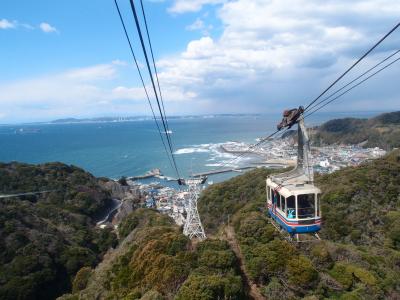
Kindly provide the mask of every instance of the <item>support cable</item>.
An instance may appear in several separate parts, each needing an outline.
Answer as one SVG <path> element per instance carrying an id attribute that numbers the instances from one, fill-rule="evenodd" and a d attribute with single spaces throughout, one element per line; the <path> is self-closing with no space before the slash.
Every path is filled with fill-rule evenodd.
<path id="1" fill-rule="evenodd" d="M 317 103 L 315 103 L 339 81 L 367 56 L 379 45 L 400 26 L 400 23 L 398 23 L 376 43 L 362 56 L 349 68 L 316 98 L 308 104 L 304 111 L 315 108 L 324 102 L 328 100 L 333 96 L 353 83 L 389 59 L 399 52 L 400 52 L 400 49 L 386 58 L 379 63 L 362 74 L 323 100 Z M 317 111 L 345 94 L 357 86 L 361 84 L 384 69 L 396 62 L 396 60 L 391 63 L 378 71 L 374 73 L 359 83 L 352 87 L 347 90 L 331 100 L 324 105 L 308 114 L 305 117 L 309 116 Z M 249 147 L 249 150 L 255 148 L 259 146 L 280 131 L 278 130 L 273 133 L 255 144 Z M 221 165 L 218 169 L 230 164 L 235 161 L 239 158 L 249 153 L 242 153 L 231 160 Z"/>
<path id="2" fill-rule="evenodd" d="M 331 103 L 336 100 L 350 91 L 363 83 L 369 79 L 376 75 L 382 71 L 395 63 L 400 60 L 400 57 L 386 65 L 380 69 L 364 79 L 358 83 L 354 85 L 329 101 L 323 105 L 319 107 L 308 113 L 308 114 L 304 116 L 307 117 L 313 114 L 321 109 L 327 105 Z"/>
<path id="3" fill-rule="evenodd" d="M 0 194 L 0 199 L 5 198 L 11 198 L 23 196 L 28 196 L 42 194 L 49 193 L 57 191 L 61 191 L 59 190 L 44 190 L 46 191 L 29 192 L 20 193 L 10 194 Z"/>
<path id="4" fill-rule="evenodd" d="M 363 55 L 349 68 L 340 76 L 327 88 L 316 98 L 309 104 L 305 107 L 305 111 L 306 110 L 313 104 L 317 101 L 329 90 L 340 80 L 347 74 L 358 64 L 367 56 L 379 45 L 400 26 L 400 22 L 396 25 L 387 33 Z"/>
<path id="5" fill-rule="evenodd" d="M 258 142 L 249 146 L 248 151 L 255 149 L 266 142 L 267 141 L 279 132 L 279 130 L 278 130 L 263 138 Z M 214 171 L 222 168 L 229 165 L 234 162 L 238 159 L 246 155 L 248 155 L 253 152 L 246 152 L 238 155 L 227 162 L 226 162 L 221 165 L 216 169 Z M 288 130 L 287 129 L 283 131 L 283 133 Z"/>
<path id="6" fill-rule="evenodd" d="M 154 70 L 155 72 L 158 89 L 159 94 L 162 106 L 164 117 L 165 115 L 166 126 L 167 124 L 167 128 L 169 131 L 169 126 L 166 113 L 162 94 L 159 81 L 158 72 L 155 62 L 154 56 L 153 49 L 148 28 L 147 20 L 144 8 L 143 1 L 144 0 L 140 0 L 142 13 L 145 25 L 146 32 L 148 40 L 150 50 L 153 64 Z"/>
<path id="7" fill-rule="evenodd" d="M 400 50 L 398 50 L 396 51 L 369 69 L 345 85 L 319 102 L 315 104 L 308 108 L 308 110 L 311 110 L 330 99 L 335 95 L 353 83 L 367 74 L 392 57 L 400 52 Z"/>
<path id="8" fill-rule="evenodd" d="M 164 139 L 162 135 L 160 126 L 159 125 L 152 105 L 150 99 L 148 92 L 145 85 L 143 77 L 141 73 L 140 68 L 135 55 L 129 36 L 126 29 L 125 23 L 122 16 L 118 5 L 117 0 L 114 0 L 115 5 L 118 12 L 121 23 L 123 27 L 124 32 L 130 48 L 132 56 L 134 61 L 145 92 L 147 100 L 149 104 L 153 117 L 159 133 L 162 142 L 172 169 L 174 169 L 174 167 L 165 143 Z"/>
<path id="9" fill-rule="evenodd" d="M 171 154 L 176 173 L 179 179 L 180 177 L 178 169 L 176 162 L 172 145 L 171 141 L 166 124 L 164 115 L 163 114 L 158 95 L 155 85 L 153 76 L 148 57 L 146 48 L 144 42 L 137 14 L 134 4 L 133 0 L 130 0 L 131 9 L 134 17 L 137 30 L 140 40 L 143 52 L 146 62 L 147 67 L 156 99 L 161 118 L 164 130 L 166 134 L 167 140 Z"/>

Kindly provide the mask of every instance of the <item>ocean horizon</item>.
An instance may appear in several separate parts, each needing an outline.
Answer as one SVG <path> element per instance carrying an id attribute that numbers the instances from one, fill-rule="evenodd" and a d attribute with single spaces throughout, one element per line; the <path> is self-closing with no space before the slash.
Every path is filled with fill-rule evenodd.
<path id="1" fill-rule="evenodd" d="M 56 161 L 80 167 L 99 177 L 119 178 L 123 176 L 136 176 L 158 167 L 164 175 L 177 178 L 168 160 L 153 119 L 139 119 L 137 120 L 70 122 L 48 122 L 24 124 L 1 125 L 0 130 L 0 162 L 7 162 L 16 161 L 35 164 Z M 169 118 L 169 127 L 172 131 L 171 135 L 177 163 L 182 177 L 187 177 L 193 173 L 209 171 L 232 159 L 234 155 L 220 151 L 220 145 L 230 141 L 253 143 L 259 138 L 264 137 L 275 131 L 276 125 L 280 120 L 281 116 L 277 114 L 264 115 L 260 114 L 243 115 L 214 115 L 173 117 Z M 376 112 L 355 112 L 353 113 L 320 113 L 312 116 L 305 121 L 309 127 L 318 125 L 333 118 L 354 117 L 368 118 L 380 114 Z M 217 175 L 212 178 L 217 181 L 233 176 L 231 175 Z M 236 163 L 242 163 L 248 158 L 244 157 Z"/>

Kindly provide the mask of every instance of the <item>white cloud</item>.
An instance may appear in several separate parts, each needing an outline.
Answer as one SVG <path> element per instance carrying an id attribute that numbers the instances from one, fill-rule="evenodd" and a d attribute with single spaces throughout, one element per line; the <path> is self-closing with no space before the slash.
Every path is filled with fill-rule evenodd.
<path id="1" fill-rule="evenodd" d="M 199 18 L 197 18 L 193 23 L 185 27 L 187 28 L 184 29 L 191 31 L 202 31 L 200 32 L 204 35 L 209 35 L 209 31 L 214 27 L 211 25 L 206 25 L 203 20 L 202 20 Z"/>
<path id="2" fill-rule="evenodd" d="M 50 23 L 42 22 L 39 26 L 39 27 L 43 32 L 47 33 L 58 32 L 58 30 L 54 27 L 49 24 Z"/>
<path id="3" fill-rule="evenodd" d="M 200 30 L 204 28 L 205 27 L 204 23 L 201 19 L 197 18 L 192 24 L 187 26 L 186 29 L 187 30 L 192 31 L 196 30 Z"/>
<path id="4" fill-rule="evenodd" d="M 35 28 L 35 27 L 27 23 L 22 23 L 18 25 L 20 25 L 20 26 L 26 29 L 30 30 L 34 30 Z"/>
<path id="5" fill-rule="evenodd" d="M 57 74 L 47 75 L 18 81 L 0 84 L 0 104 L 3 116 L 2 122 L 11 122 L 22 119 L 26 121 L 49 119 L 72 116 L 87 115 L 107 115 L 113 112 L 118 113 L 129 112 L 134 115 L 139 106 L 142 113 L 146 111 L 147 106 L 145 106 L 143 89 L 138 87 L 129 88 L 117 86 L 115 80 L 123 66 L 112 63 L 68 70 Z M 126 100 L 126 102 L 119 102 L 122 100 Z"/>
<path id="6" fill-rule="evenodd" d="M 0 29 L 12 29 L 16 28 L 16 21 L 12 22 L 6 19 L 1 19 L 0 22 Z"/>
<path id="7" fill-rule="evenodd" d="M 139 87 L 135 87 L 131 88 L 123 86 L 119 86 L 113 89 L 112 90 L 112 98 L 115 99 L 122 99 L 135 100 L 146 99 L 146 96 L 144 90 L 141 86 Z"/>
<path id="8" fill-rule="evenodd" d="M 168 9 L 170 11 L 169 12 L 178 14 L 190 12 L 196 12 L 201 10 L 203 6 L 211 4 L 212 5 L 220 4 L 226 2 L 226 0 L 175 0 L 172 6 Z"/>
<path id="9" fill-rule="evenodd" d="M 115 63 L 111 64 L 107 64 L 97 65 L 89 67 L 75 69 L 68 71 L 63 74 L 63 78 L 64 77 L 71 80 L 87 81 L 91 81 L 111 79 L 115 76 L 116 72 Z"/>
<path id="10" fill-rule="evenodd" d="M 400 14 L 400 2 L 388 0 L 336 0 L 322 2 L 318 0 L 282 0 L 190 1 L 177 0 L 174 4 L 175 13 L 199 10 L 203 5 L 220 3 L 216 13 L 222 28 L 220 36 L 206 36 L 190 41 L 182 52 L 170 57 L 164 57 L 157 62 L 161 86 L 168 114 L 192 113 L 251 112 L 278 112 L 287 107 L 305 104 L 318 94 L 396 23 Z M 149 114 L 149 109 L 141 84 L 131 85 L 122 81 L 122 68 L 129 68 L 125 62 L 115 60 L 110 63 L 69 70 L 57 74 L 8 83 L 0 84 L 0 103 L 3 122 L 10 120 L 11 116 L 28 119 L 33 116 L 50 119 L 70 116 L 124 114 Z M 398 65 L 387 70 L 347 96 L 350 101 L 339 101 L 337 105 L 326 107 L 333 110 L 342 110 L 348 108 L 354 110 L 395 109 L 400 96 L 393 78 L 400 78 Z M 357 74 L 398 47 L 400 40 L 400 30 L 391 37 L 353 74 Z M 188 30 L 204 30 L 204 16 L 192 23 Z"/>
<path id="11" fill-rule="evenodd" d="M 236 0 L 222 3 L 217 15 L 223 26 L 222 35 L 217 38 L 205 37 L 189 42 L 185 51 L 174 57 L 163 58 L 160 62 L 160 78 L 164 86 L 196 95 L 193 100 L 210 104 L 209 109 L 215 112 L 219 110 L 255 111 L 275 109 L 279 110 L 285 106 L 305 102 L 315 95 L 352 62 L 370 47 L 397 22 L 400 11 L 400 2 L 387 0 L 366 0 L 350 1 L 340 0 L 323 2 L 316 0 L 252 0 Z M 180 13 L 200 10 L 202 5 L 219 3 L 223 1 L 182 1 L 176 0 L 170 11 Z M 377 52 L 395 50 L 400 38 L 398 33 Z M 199 19 L 186 29 L 201 29 L 204 24 Z M 371 57 L 370 63 L 378 58 Z M 361 92 L 358 97 L 364 96 Z"/>
<path id="12" fill-rule="evenodd" d="M 75 116 L 91 117 L 92 116 L 150 114 L 147 99 L 143 87 L 139 84 L 135 86 L 121 86 L 119 79 L 123 71 L 128 65 L 118 59 L 108 64 L 102 64 L 69 70 L 55 74 L 47 75 L 0 84 L 0 105 L 2 109 L 0 117 L 2 123 L 21 121 L 27 122 L 45 120 Z M 162 89 L 164 98 L 172 106 L 168 105 L 168 112 L 179 110 L 179 101 L 187 101 L 196 96 L 191 92 L 186 92 L 177 87 L 167 87 Z M 153 104 L 153 108 L 157 109 L 150 85 L 146 87 Z"/>
<path id="13" fill-rule="evenodd" d="M 21 28 L 29 30 L 39 29 L 46 33 L 57 32 L 59 31 L 56 28 L 45 22 L 40 23 L 37 27 L 33 26 L 30 24 L 26 23 L 22 23 L 16 20 L 10 21 L 6 19 L 1 19 L 0 22 L 0 29 L 16 29 Z"/>
<path id="14" fill-rule="evenodd" d="M 112 63 L 112 64 L 120 66 L 126 66 L 127 64 L 127 62 L 125 61 L 121 61 L 123 60 L 115 59 L 117 60 L 113 60 Z"/>

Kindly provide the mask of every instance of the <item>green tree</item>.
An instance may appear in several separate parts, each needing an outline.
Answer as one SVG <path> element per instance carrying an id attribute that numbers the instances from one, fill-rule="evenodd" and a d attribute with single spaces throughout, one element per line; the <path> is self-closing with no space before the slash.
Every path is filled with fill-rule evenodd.
<path id="1" fill-rule="evenodd" d="M 291 258 L 288 262 L 287 267 L 287 274 L 290 283 L 304 287 L 308 287 L 313 286 L 315 282 L 318 277 L 318 274 L 311 261 L 307 257 L 300 255 L 301 256 Z"/>

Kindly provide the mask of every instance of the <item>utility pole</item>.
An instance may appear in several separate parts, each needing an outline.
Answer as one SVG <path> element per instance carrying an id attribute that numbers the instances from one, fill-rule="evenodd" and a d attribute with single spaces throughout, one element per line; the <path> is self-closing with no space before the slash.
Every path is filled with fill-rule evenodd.
<path id="1" fill-rule="evenodd" d="M 188 187 L 189 197 L 188 203 L 186 207 L 186 212 L 187 214 L 184 226 L 183 233 L 191 239 L 196 238 L 202 240 L 206 239 L 206 236 L 200 218 L 197 207 L 197 201 L 200 194 L 200 186 L 204 183 L 204 179 L 198 178 L 194 178 L 190 179 L 183 180 Z"/>

